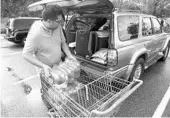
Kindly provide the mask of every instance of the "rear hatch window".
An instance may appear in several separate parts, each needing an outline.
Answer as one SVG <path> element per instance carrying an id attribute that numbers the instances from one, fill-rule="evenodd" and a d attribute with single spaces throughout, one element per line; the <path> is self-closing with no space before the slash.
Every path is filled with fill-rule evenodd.
<path id="1" fill-rule="evenodd" d="M 16 30 L 28 30 L 31 26 L 35 20 L 40 20 L 38 19 L 17 19 L 13 21 L 13 28 Z"/>

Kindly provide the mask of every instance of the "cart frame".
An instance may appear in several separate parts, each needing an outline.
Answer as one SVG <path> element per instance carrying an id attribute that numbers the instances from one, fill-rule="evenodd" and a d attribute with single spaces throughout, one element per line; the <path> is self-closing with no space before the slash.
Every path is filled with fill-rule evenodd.
<path id="1" fill-rule="evenodd" d="M 64 92 L 61 91 L 55 87 L 53 85 L 49 78 L 45 78 L 42 73 L 41 75 L 42 85 L 44 97 L 48 103 L 52 106 L 52 109 L 47 113 L 52 117 L 85 117 L 108 116 L 112 116 L 116 114 L 122 102 L 127 98 L 138 88 L 143 84 L 143 80 L 134 80 L 131 82 L 122 79 L 114 76 L 111 72 L 100 73 L 96 73 L 96 70 L 95 72 L 90 69 L 81 67 L 81 72 L 80 74 L 83 79 L 81 80 L 84 81 L 86 78 L 88 81 L 82 82 L 79 83 L 83 83 L 74 93 L 74 98 L 76 95 L 76 99 L 71 98 L 69 95 Z M 51 95 L 48 94 L 48 89 L 50 86 L 52 90 Z M 89 79 L 94 78 L 96 79 L 91 80 Z M 82 77 L 86 77 L 85 79 Z M 58 95 L 57 97 L 54 95 Z"/>

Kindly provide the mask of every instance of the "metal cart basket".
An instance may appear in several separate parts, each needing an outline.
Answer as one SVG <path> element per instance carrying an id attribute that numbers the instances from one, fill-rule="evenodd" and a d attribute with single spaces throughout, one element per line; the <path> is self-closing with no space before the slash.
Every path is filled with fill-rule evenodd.
<path id="1" fill-rule="evenodd" d="M 143 82 L 144 81 L 139 80 L 135 80 L 131 82 L 128 81 L 114 76 L 113 77 L 112 73 L 106 72 L 108 73 L 100 73 L 96 72 L 93 70 L 85 67 L 81 67 L 80 77 L 76 79 L 77 80 L 70 85 L 68 85 L 66 89 L 59 89 L 53 85 L 49 77 L 48 79 L 43 76 L 42 72 L 40 78 L 41 76 L 43 94 L 42 94 L 46 100 L 52 107 L 52 108 L 49 112 L 52 118 L 53 117 L 88 117 L 105 116 L 103 117 L 113 116 L 117 111 L 117 110 L 122 102 L 138 88 Z"/>

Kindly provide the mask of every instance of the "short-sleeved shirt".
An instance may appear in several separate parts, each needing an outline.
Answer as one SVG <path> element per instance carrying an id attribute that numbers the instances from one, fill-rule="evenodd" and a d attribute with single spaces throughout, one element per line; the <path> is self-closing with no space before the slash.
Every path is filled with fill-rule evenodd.
<path id="1" fill-rule="evenodd" d="M 51 67 L 59 63 L 61 59 L 61 43 L 64 42 L 65 42 L 65 38 L 63 34 L 62 27 L 60 26 L 58 26 L 58 28 L 54 30 L 50 30 L 46 28 L 42 22 L 43 21 L 35 21 L 31 27 L 26 39 L 26 42 L 23 50 L 23 54 L 28 54 L 35 55 L 38 60 L 45 64 L 50 66 Z"/>

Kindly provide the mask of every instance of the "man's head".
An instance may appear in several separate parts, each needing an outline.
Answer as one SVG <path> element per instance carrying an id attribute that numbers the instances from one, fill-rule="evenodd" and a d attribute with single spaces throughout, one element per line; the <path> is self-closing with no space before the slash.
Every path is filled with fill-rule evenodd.
<path id="1" fill-rule="evenodd" d="M 47 5 L 43 11 L 42 14 L 43 19 L 46 23 L 47 28 L 52 29 L 56 29 L 62 21 L 63 17 L 62 19 L 63 12 L 61 8 L 55 5 Z"/>

